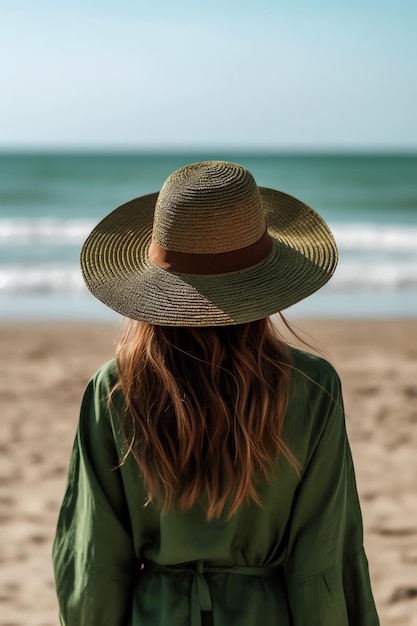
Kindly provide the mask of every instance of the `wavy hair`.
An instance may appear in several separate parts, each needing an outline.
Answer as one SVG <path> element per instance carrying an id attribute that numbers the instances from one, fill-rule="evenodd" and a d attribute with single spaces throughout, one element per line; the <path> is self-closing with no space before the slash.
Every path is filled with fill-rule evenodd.
<path id="1" fill-rule="evenodd" d="M 260 479 L 271 479 L 278 456 L 284 455 L 294 467 L 298 464 L 283 440 L 283 426 L 289 391 L 290 369 L 290 352 L 269 320 L 263 320 L 226 327 L 169 327 L 131 321 L 121 337 L 116 352 L 119 381 L 115 387 L 123 390 L 126 410 L 121 421 L 127 448 L 123 461 L 132 453 L 143 475 L 149 502 L 154 501 L 166 512 L 176 505 L 182 510 L 188 510 L 197 502 L 204 506 L 208 518 L 218 517 L 226 507 L 230 517 L 242 503 L 252 500 L 259 503 L 257 484 Z"/>

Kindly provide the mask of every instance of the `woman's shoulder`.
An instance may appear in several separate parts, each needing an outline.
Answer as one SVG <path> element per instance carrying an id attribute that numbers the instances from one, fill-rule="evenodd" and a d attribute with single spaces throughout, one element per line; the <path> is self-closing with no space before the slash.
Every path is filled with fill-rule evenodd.
<path id="1" fill-rule="evenodd" d="M 103 421 L 101 417 L 105 416 L 106 423 L 108 415 L 119 415 L 124 409 L 124 399 L 120 387 L 116 386 L 119 380 L 116 359 L 111 359 L 100 367 L 90 379 L 85 389 L 82 402 L 81 414 L 89 414 L 92 410 L 94 415 L 94 420 L 97 424 Z"/>
<path id="2" fill-rule="evenodd" d="M 117 383 L 119 379 L 118 375 L 116 359 L 113 358 L 102 365 L 89 380 L 88 387 L 90 387 L 96 392 L 100 392 L 107 394 Z"/>
<path id="3" fill-rule="evenodd" d="M 315 447 L 320 438 L 324 428 L 329 424 L 336 430 L 344 429 L 344 412 L 341 385 L 338 374 L 334 366 L 325 358 L 299 349 L 291 348 L 292 362 L 290 366 L 292 370 L 289 400 L 286 418 L 287 437 L 290 445 L 295 449 L 305 446 L 306 459 Z"/>
<path id="4" fill-rule="evenodd" d="M 310 381 L 311 383 L 327 390 L 340 387 L 340 381 L 339 376 L 334 366 L 325 358 L 309 352 L 294 347 L 290 347 L 291 361 L 291 366 L 296 380 L 302 380 L 306 382 Z"/>

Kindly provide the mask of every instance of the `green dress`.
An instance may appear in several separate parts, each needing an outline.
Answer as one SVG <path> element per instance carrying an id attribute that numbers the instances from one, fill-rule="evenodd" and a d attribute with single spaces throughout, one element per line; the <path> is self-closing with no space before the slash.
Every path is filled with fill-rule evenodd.
<path id="1" fill-rule="evenodd" d="M 363 542 L 362 521 L 349 445 L 347 440 L 340 383 L 336 372 L 326 360 L 292 348 L 293 370 L 290 398 L 285 421 L 285 440 L 302 464 L 300 477 L 283 457 L 277 464 L 275 480 L 260 486 L 262 507 L 253 503 L 242 506 L 230 520 L 225 516 L 208 522 L 199 506 L 183 514 L 175 509 L 163 516 L 154 505 L 144 506 L 146 494 L 139 470 L 132 456 L 119 468 L 124 442 L 119 425 L 124 399 L 119 391 L 112 405 L 108 405 L 108 394 L 117 378 L 115 362 L 111 361 L 100 369 L 87 386 L 82 404 L 79 424 L 70 464 L 68 484 L 59 519 L 53 551 L 53 558 L 61 624 L 67 626 L 198 626 L 208 618 L 216 626 L 375 626 L 379 624 L 372 594 Z"/>

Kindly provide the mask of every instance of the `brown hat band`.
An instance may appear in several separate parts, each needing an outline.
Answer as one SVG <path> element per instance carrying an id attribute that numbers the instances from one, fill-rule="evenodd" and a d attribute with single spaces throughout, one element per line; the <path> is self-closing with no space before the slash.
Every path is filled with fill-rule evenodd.
<path id="1" fill-rule="evenodd" d="M 236 250 L 218 253 L 186 253 L 178 251 L 167 250 L 153 240 L 150 245 L 149 252 L 149 257 L 151 261 L 163 269 L 178 273 L 206 275 L 227 273 L 246 269 L 253 266 L 262 261 L 269 255 L 272 247 L 272 240 L 267 231 L 265 231 L 264 235 L 257 241 L 250 245 Z"/>

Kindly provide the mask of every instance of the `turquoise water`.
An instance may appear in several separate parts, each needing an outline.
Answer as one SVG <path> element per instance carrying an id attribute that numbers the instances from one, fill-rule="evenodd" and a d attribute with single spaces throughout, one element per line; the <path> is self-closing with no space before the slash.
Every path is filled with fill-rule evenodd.
<path id="1" fill-rule="evenodd" d="M 84 287 L 78 267 L 79 250 L 85 238 L 96 223 L 117 206 L 134 197 L 158 190 L 171 172 L 187 163 L 214 158 L 235 161 L 251 170 L 259 184 L 279 189 L 298 197 L 323 215 L 334 232 L 340 255 L 339 266 L 333 279 L 323 290 L 288 311 L 288 316 L 396 317 L 417 315 L 417 155 L 289 155 L 218 153 L 174 154 L 0 154 L 0 318 L 51 318 L 110 319 L 115 315 L 92 297 Z"/>

